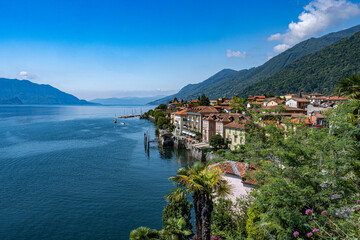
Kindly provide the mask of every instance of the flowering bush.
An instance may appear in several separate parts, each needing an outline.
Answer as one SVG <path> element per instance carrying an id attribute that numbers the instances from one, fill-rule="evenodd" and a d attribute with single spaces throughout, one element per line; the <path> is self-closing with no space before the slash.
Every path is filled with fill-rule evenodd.
<path id="1" fill-rule="evenodd" d="M 329 210 L 334 216 L 327 214 L 329 212 L 325 210 L 318 216 L 313 210 L 309 209 L 306 210 L 304 214 L 308 216 L 309 226 L 309 232 L 302 234 L 296 231 L 292 235 L 297 239 L 345 239 L 357 239 L 360 235 L 360 230 L 359 226 L 360 218 L 360 213 L 359 208 L 360 200 L 357 200 L 355 204 L 349 206 L 345 206 L 339 209 L 335 210 Z"/>
<path id="2" fill-rule="evenodd" d="M 221 237 L 223 236 L 217 235 L 212 235 L 210 239 L 211 240 L 225 240 L 225 238 Z M 196 240 L 197 240 L 197 237 L 195 236 L 191 239 Z"/>

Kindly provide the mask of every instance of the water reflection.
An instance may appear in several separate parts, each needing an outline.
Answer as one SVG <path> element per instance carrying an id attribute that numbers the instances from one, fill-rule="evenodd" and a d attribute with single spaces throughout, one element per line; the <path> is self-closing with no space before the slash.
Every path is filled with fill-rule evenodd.
<path id="1" fill-rule="evenodd" d="M 165 147 L 163 148 L 159 147 L 159 151 L 162 159 L 173 160 L 179 165 L 184 166 L 188 166 L 193 164 L 196 159 L 194 159 L 191 155 L 190 151 L 189 151 L 185 149 L 178 149 L 171 147 Z"/>

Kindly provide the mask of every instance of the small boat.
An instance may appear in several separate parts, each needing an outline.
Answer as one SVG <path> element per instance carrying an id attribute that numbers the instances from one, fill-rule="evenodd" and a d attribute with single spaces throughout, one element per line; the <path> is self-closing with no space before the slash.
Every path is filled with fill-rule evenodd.
<path id="1" fill-rule="evenodd" d="M 119 123 L 122 125 L 126 125 L 126 123 L 124 122 Z"/>

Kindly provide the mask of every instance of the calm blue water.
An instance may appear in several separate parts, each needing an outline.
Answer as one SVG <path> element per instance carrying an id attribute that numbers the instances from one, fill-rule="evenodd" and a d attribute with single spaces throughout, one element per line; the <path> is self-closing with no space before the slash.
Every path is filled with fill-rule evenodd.
<path id="1" fill-rule="evenodd" d="M 0 239 L 127 239 L 131 230 L 142 225 L 161 230 L 162 209 L 165 204 L 163 197 L 173 186 L 167 179 L 177 173 L 177 169 L 193 162 L 186 152 L 174 152 L 169 149 L 161 153 L 155 144 L 150 151 L 150 157 L 145 153 L 143 145 L 143 133 L 148 130 L 154 136 L 154 125 L 147 120 L 133 119 L 125 119 L 126 126 L 113 124 L 114 114 L 120 115 L 144 111 L 151 107 L 120 107 L 86 106 L 0 106 Z"/>

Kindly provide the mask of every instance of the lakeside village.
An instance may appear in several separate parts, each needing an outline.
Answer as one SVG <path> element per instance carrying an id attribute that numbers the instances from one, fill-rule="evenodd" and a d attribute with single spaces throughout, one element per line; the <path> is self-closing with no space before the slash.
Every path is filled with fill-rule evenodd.
<path id="1" fill-rule="evenodd" d="M 360 104 L 360 77 L 355 75 L 346 78 L 338 84 L 337 96 L 326 96 L 320 93 L 306 94 L 302 93 L 279 96 L 264 95 L 241 98 L 236 96 L 231 99 L 223 98 L 211 101 L 204 95 L 198 98 L 187 101 L 175 99 L 168 104 L 162 104 L 140 117 L 154 121 L 158 128 L 159 145 L 188 149 L 194 157 L 200 160 L 192 166 L 179 169 L 176 175 L 169 179 L 176 187 L 165 197 L 167 203 L 163 211 L 163 230 L 154 230 L 141 226 L 130 233 L 130 239 L 187 239 L 206 240 L 231 239 L 359 239 L 360 233 Z M 192 207 L 195 213 L 195 224 L 193 229 L 191 218 Z M 190 196 L 194 202 L 187 201 Z"/>
<path id="2" fill-rule="evenodd" d="M 158 133 L 160 137 L 160 145 L 165 146 L 173 146 L 177 148 L 185 148 L 191 151 L 193 156 L 197 159 L 203 161 L 209 161 L 214 155 L 208 153 L 214 150 L 224 149 L 235 150 L 241 145 L 245 145 L 247 126 L 249 120 L 242 108 L 255 113 L 259 116 L 259 125 L 265 125 L 270 123 L 274 123 L 280 127 L 285 127 L 284 121 L 290 120 L 311 128 L 322 128 L 325 122 L 322 112 L 328 109 L 337 107 L 338 103 L 347 101 L 348 99 L 344 97 L 332 96 L 325 96 L 319 93 L 315 93 L 307 95 L 301 93 L 299 94 L 289 94 L 282 96 L 268 96 L 264 95 L 256 96 L 250 96 L 246 99 L 241 99 L 235 96 L 233 99 L 221 98 L 214 100 L 210 100 L 204 95 L 196 99 L 192 99 L 188 101 L 179 100 L 176 98 L 167 105 L 162 104 L 146 113 L 143 117 L 148 118 L 156 123 L 159 129 Z"/>

